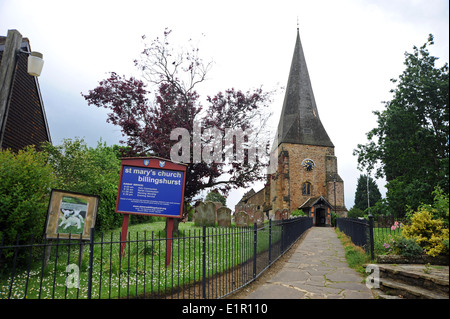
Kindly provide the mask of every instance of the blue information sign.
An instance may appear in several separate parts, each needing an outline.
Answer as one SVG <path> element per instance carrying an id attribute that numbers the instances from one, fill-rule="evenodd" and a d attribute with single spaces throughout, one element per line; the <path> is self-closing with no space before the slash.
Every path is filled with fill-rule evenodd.
<path id="1" fill-rule="evenodd" d="M 119 187 L 119 195 L 117 207 L 117 211 L 121 213 L 132 214 L 144 214 L 169 217 L 180 217 L 182 208 L 184 184 L 184 171 L 168 170 L 166 169 L 130 166 L 124 165 L 122 168 L 122 175 Z"/>

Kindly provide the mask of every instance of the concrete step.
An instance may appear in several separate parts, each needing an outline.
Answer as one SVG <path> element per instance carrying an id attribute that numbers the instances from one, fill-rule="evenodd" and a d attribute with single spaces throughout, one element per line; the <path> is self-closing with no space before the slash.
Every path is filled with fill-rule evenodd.
<path id="1" fill-rule="evenodd" d="M 379 272 L 380 282 L 380 288 L 372 290 L 376 298 L 383 299 L 449 299 L 449 266 L 416 264 L 377 264 Z"/>
<path id="2" fill-rule="evenodd" d="M 386 278 L 380 278 L 380 289 L 384 292 L 388 292 L 390 296 L 401 296 L 401 298 L 410 299 L 448 299 L 448 293 L 447 295 L 424 288 L 407 284 L 401 282 Z"/>
<path id="3" fill-rule="evenodd" d="M 431 266 L 412 264 L 395 265 L 389 264 L 379 264 L 380 276 L 382 281 L 386 279 L 400 283 L 409 286 L 418 287 L 435 292 L 437 294 L 444 295 L 448 299 L 449 293 L 449 270 L 448 266 Z"/>
<path id="4" fill-rule="evenodd" d="M 372 292 L 375 298 L 378 299 L 404 299 L 400 296 L 396 295 L 390 295 L 386 293 L 380 289 L 373 289 Z"/>

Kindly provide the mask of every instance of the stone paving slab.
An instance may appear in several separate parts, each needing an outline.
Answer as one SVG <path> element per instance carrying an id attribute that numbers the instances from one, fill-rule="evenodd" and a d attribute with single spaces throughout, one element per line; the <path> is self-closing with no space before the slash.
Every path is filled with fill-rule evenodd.
<path id="1" fill-rule="evenodd" d="M 245 298 L 250 299 L 374 299 L 371 291 L 365 284 L 362 275 L 349 267 L 345 257 L 344 248 L 333 228 L 325 227 L 313 227 L 308 232 L 306 236 L 280 271 L 269 279 L 257 289 Z"/>

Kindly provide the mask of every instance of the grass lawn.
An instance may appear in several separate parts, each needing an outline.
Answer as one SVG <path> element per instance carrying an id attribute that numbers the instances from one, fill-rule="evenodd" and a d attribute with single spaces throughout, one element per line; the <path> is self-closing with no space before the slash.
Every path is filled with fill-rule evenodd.
<path id="1" fill-rule="evenodd" d="M 350 267 L 354 269 L 359 272 L 365 276 L 367 275 L 365 269 L 364 264 L 370 263 L 370 255 L 365 252 L 363 248 L 358 246 L 354 245 L 350 238 L 342 232 L 336 229 L 337 236 L 341 241 L 344 246 L 345 253 L 345 257 Z"/>
<path id="2" fill-rule="evenodd" d="M 203 255 L 202 228 L 194 226 L 193 222 L 179 223 L 180 234 L 173 239 L 171 262 L 169 266 L 165 267 L 166 240 L 163 232 L 166 222 L 155 222 L 129 226 L 129 243 L 125 248 L 123 258 L 119 258 L 120 244 L 120 229 L 100 234 L 96 232 L 93 256 L 93 273 L 92 298 L 120 298 L 154 294 L 158 295 L 167 294 L 178 287 L 183 288 L 199 281 L 203 275 L 202 260 Z M 82 249 L 78 241 L 72 241 L 72 245 L 53 246 L 47 267 L 43 267 L 43 253 L 35 253 L 30 269 L 23 269 L 15 271 L 13 283 L 10 279 L 10 272 L 6 272 L 7 277 L 0 279 L 0 299 L 8 298 L 50 298 L 55 299 L 87 298 L 89 266 L 89 244 Z M 206 233 L 205 251 L 206 263 L 206 277 L 211 277 L 218 273 L 222 273 L 253 258 L 253 228 L 221 228 L 209 227 Z M 258 231 L 257 252 L 264 251 L 268 246 L 268 228 Z M 279 227 L 272 227 L 272 242 L 279 240 Z"/>

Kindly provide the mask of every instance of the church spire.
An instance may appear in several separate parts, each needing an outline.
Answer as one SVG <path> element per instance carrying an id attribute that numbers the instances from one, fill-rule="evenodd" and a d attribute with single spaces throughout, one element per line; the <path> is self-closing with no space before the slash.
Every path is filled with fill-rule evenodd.
<path id="1" fill-rule="evenodd" d="M 283 105 L 277 134 L 277 146 L 283 143 L 302 144 L 334 147 L 320 120 L 316 104 L 301 42 L 298 27 L 297 28 L 297 37 L 293 56 Z"/>

